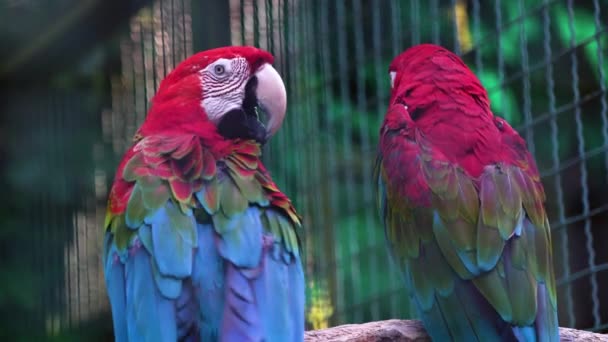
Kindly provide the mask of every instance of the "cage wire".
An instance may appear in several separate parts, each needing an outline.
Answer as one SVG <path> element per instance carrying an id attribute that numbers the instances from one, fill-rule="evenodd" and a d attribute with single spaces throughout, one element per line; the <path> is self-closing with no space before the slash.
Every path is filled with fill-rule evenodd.
<path id="1" fill-rule="evenodd" d="M 494 112 L 506 118 L 523 135 L 536 159 L 547 195 L 547 210 L 553 233 L 553 251 L 558 288 L 559 325 L 606 332 L 608 325 L 608 283 L 608 250 L 600 245 L 608 239 L 608 201 L 604 195 L 608 187 L 608 104 L 607 93 L 608 5 L 606 1 L 540 0 L 490 1 L 470 0 L 390 1 L 354 0 L 230 0 L 226 26 L 231 30 L 231 44 L 259 46 L 273 53 L 288 90 L 288 112 L 282 129 L 264 148 L 264 160 L 278 186 L 290 197 L 303 217 L 307 290 L 307 328 L 315 329 L 347 323 L 410 317 L 410 305 L 397 269 L 391 264 L 374 201 L 372 171 L 379 128 L 388 102 L 390 89 L 387 67 L 392 58 L 409 46 L 425 42 L 440 44 L 460 54 L 487 88 Z M 88 180 L 73 185 L 76 174 L 55 174 L 56 184 L 40 196 L 39 215 L 30 219 L 29 225 L 43 228 L 32 232 L 36 245 L 31 265 L 38 267 L 36 279 L 50 277 L 34 306 L 39 305 L 38 315 L 26 319 L 42 321 L 51 335 L 79 325 L 108 310 L 100 262 L 101 225 L 107 192 L 120 156 L 130 146 L 133 134 L 145 118 L 150 100 L 163 77 L 193 52 L 193 19 L 206 20 L 205 5 L 195 12 L 193 2 L 182 0 L 157 0 L 131 18 L 129 33 L 120 40 L 120 70 L 112 70 L 110 105 L 86 104 L 86 94 L 45 96 L 37 109 L 24 98 L 16 113 L 36 111 L 49 121 L 39 121 L 41 126 L 56 127 L 54 141 L 75 127 L 57 123 L 65 106 L 99 114 L 99 125 L 85 145 L 91 156 L 79 175 L 88 175 Z M 48 173 L 54 171 L 53 156 L 62 148 L 49 146 L 48 158 L 40 161 Z M 54 196 L 71 199 L 76 204 L 70 209 Z M 88 125 L 84 118 L 73 125 Z"/>
<path id="2" fill-rule="evenodd" d="M 608 203 L 601 195 L 606 186 L 608 128 L 606 96 L 606 27 L 608 7 L 598 0 L 584 4 L 557 0 L 479 1 L 363 1 L 231 0 L 230 5 L 231 44 L 255 45 L 271 51 L 277 58 L 276 65 L 286 81 L 289 98 L 288 114 L 283 129 L 265 148 L 265 160 L 276 182 L 293 200 L 304 220 L 308 299 L 307 320 L 311 328 L 397 317 L 409 317 L 409 304 L 396 269 L 390 263 L 385 249 L 383 232 L 374 206 L 371 170 L 378 130 L 389 96 L 387 65 L 394 56 L 409 46 L 424 42 L 441 44 L 461 54 L 489 91 L 493 110 L 519 129 L 537 160 L 547 192 L 547 208 L 554 233 L 553 244 L 560 299 L 559 312 L 561 325 L 598 330 L 607 328 L 608 315 L 605 295 L 599 290 L 607 285 L 608 256 L 597 244 L 605 239 Z M 150 97 L 158 79 L 167 71 L 153 73 L 160 60 L 163 43 L 157 39 L 148 68 L 136 67 L 147 80 L 146 95 Z M 135 99 L 137 118 L 128 130 L 132 131 L 145 115 L 145 107 Z M 140 86 L 130 93 L 121 91 L 120 96 L 142 97 Z M 131 108 L 116 115 L 124 118 Z M 130 73 L 129 60 L 123 73 Z"/>

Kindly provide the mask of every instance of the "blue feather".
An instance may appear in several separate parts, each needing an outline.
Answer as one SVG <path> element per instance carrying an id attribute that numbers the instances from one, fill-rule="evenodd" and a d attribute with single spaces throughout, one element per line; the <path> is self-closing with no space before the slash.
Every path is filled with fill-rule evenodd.
<path id="1" fill-rule="evenodd" d="M 236 215 L 227 221 L 225 225 L 222 229 L 223 233 L 220 236 L 217 245 L 220 255 L 231 262 L 238 267 L 253 268 L 259 264 L 262 251 L 262 236 L 263 228 L 258 207 L 249 207 L 245 212 Z"/>
<path id="2" fill-rule="evenodd" d="M 259 270 L 241 269 L 227 262 L 226 281 L 226 305 L 222 325 L 222 339 L 233 341 L 258 340 L 262 339 L 269 342 L 278 341 L 302 341 L 304 330 L 304 279 L 303 272 L 299 258 L 294 258 L 290 264 L 285 264 L 282 258 L 278 259 L 273 258 L 271 252 L 267 251 L 264 255 Z M 279 246 L 273 244 L 274 248 L 284 248 Z"/>
<path id="3" fill-rule="evenodd" d="M 231 263 L 227 263 L 226 268 L 225 282 L 226 287 L 225 292 L 225 306 L 223 314 L 222 325 L 220 336 L 221 340 L 226 341 L 259 341 L 264 340 L 264 332 L 260 320 L 263 313 L 257 311 L 260 309 L 256 303 L 263 307 L 266 303 L 254 296 L 251 282 L 246 277 L 244 273 Z"/>
<path id="4" fill-rule="evenodd" d="M 214 341 L 218 339 L 224 305 L 224 261 L 217 252 L 215 245 L 216 234 L 212 225 L 205 225 L 199 224 L 197 228 L 198 230 L 198 248 L 195 253 L 192 280 L 196 293 L 200 310 L 199 327 L 200 329 L 201 341 Z"/>
<path id="5" fill-rule="evenodd" d="M 221 340 L 239 341 L 243 340 L 288 341 L 299 341 L 303 340 L 304 324 L 304 278 L 300 260 L 297 254 L 283 257 L 289 250 L 282 244 L 276 243 L 282 237 L 269 235 L 263 237 L 262 233 L 265 229 L 260 218 L 260 210 L 256 207 L 249 207 L 244 214 L 235 217 L 228 222 L 229 227 L 218 241 L 219 253 L 226 259 L 225 288 L 225 307 L 222 321 Z"/>
<path id="6" fill-rule="evenodd" d="M 116 245 L 111 242 L 111 237 L 108 232 L 105 237 L 105 266 L 104 271 L 107 291 L 111 306 L 114 333 L 115 337 L 115 341 L 119 342 L 128 341 L 127 335 L 126 316 L 125 317 L 126 309 L 125 278 L 124 267 L 117 254 Z"/>
<path id="7" fill-rule="evenodd" d="M 301 341 L 303 337 L 304 325 L 304 298 L 305 294 L 303 272 L 299 258 L 295 258 L 290 264 L 286 264 L 281 260 L 277 260 L 265 253 L 262 272 L 253 282 L 254 291 L 259 307 L 259 311 L 266 341 Z M 284 248 L 276 245 L 273 248 Z"/>
<path id="8" fill-rule="evenodd" d="M 148 252 L 143 248 L 136 246 L 132 250 L 126 264 L 126 310 L 127 314 L 126 318 L 129 341 L 177 341 L 176 317 L 174 301 L 163 297 L 154 284 L 150 256 Z"/>
<path id="9" fill-rule="evenodd" d="M 153 273 L 156 284 L 163 295 L 168 298 L 175 299 L 180 295 L 182 288 L 182 280 L 171 276 L 165 276 L 160 273 L 156 262 L 152 262 Z M 145 223 L 138 230 L 138 235 L 141 242 L 145 248 L 149 253 L 153 253 L 151 227 Z"/>
<path id="10" fill-rule="evenodd" d="M 150 216 L 145 218 L 130 249 L 118 253 L 114 244 L 108 239 L 105 263 L 107 284 L 112 306 L 117 341 L 152 341 L 199 340 L 206 341 L 229 340 L 302 341 L 304 330 L 304 276 L 298 252 L 295 248 L 290 253 L 279 236 L 263 236 L 270 228 L 263 225 L 261 208 L 253 207 L 227 221 L 220 235 L 212 224 L 197 224 L 193 215 L 184 214 L 170 202 Z M 194 232 L 190 232 L 190 225 L 194 225 Z"/>
<path id="11" fill-rule="evenodd" d="M 166 206 L 159 208 L 152 217 L 146 218 L 146 223 L 151 224 L 153 253 L 160 273 L 164 275 L 179 278 L 190 276 L 192 269 L 192 265 L 193 255 L 192 250 L 196 245 L 196 222 L 192 215 L 183 215 L 173 203 L 168 202 Z"/>
<path id="12" fill-rule="evenodd" d="M 537 310 L 536 329 L 538 332 L 538 340 L 541 342 L 555 342 L 559 341 L 559 327 L 558 323 L 557 310 L 552 303 L 548 292 L 547 292 L 545 284 L 539 284 L 538 289 Z"/>

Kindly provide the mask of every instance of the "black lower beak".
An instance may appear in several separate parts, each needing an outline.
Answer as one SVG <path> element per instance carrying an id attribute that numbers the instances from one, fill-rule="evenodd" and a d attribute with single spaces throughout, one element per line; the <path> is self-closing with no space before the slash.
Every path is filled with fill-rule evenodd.
<path id="1" fill-rule="evenodd" d="M 266 141 L 267 135 L 265 127 L 261 121 L 259 116 L 261 111 L 258 105 L 258 101 L 256 95 L 257 84 L 258 82 L 257 77 L 253 76 L 247 83 L 245 87 L 245 97 L 243 101 L 242 108 L 232 110 L 223 115 L 218 125 L 218 130 L 221 135 L 228 139 L 241 139 L 248 140 L 253 139 L 263 145 Z"/>

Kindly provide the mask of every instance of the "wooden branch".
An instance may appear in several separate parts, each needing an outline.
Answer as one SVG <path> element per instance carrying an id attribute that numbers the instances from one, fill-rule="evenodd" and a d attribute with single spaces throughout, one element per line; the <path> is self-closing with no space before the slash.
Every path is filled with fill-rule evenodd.
<path id="1" fill-rule="evenodd" d="M 398 320 L 391 320 L 372 322 L 361 324 L 353 324 L 338 326 L 326 329 L 305 332 L 305 342 L 327 341 L 336 342 L 383 342 L 394 341 L 398 342 L 417 341 L 431 341 L 420 321 L 416 320 Z M 560 328 L 560 337 L 561 341 L 608 341 L 608 335 L 604 335 L 585 331 L 566 328 Z"/>

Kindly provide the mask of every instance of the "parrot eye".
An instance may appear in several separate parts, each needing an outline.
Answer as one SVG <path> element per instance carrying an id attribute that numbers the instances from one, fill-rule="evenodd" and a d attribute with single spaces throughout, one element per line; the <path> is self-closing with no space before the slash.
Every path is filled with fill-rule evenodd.
<path id="1" fill-rule="evenodd" d="M 214 73 L 219 76 L 223 75 L 225 72 L 225 67 L 223 65 L 219 64 L 215 66 L 214 67 Z"/>

